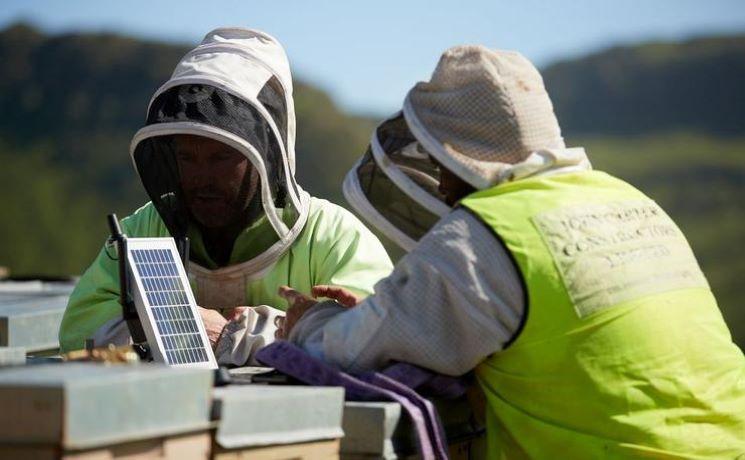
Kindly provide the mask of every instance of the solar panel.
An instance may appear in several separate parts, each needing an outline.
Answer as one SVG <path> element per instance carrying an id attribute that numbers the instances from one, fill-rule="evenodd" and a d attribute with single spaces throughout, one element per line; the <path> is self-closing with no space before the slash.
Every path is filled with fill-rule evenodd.
<path id="1" fill-rule="evenodd" d="M 154 361 L 180 367 L 196 367 L 217 368 L 216 362 L 182 263 L 173 238 L 127 238 L 127 259 L 133 281 L 132 286 L 135 303 Z"/>

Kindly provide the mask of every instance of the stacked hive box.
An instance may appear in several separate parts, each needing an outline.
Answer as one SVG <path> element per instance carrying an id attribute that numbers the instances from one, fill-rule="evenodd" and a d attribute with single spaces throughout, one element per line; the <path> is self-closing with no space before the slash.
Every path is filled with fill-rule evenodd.
<path id="1" fill-rule="evenodd" d="M 237 385 L 214 390 L 213 417 L 217 424 L 214 437 L 213 458 L 217 460 L 260 459 L 270 460 L 292 458 L 326 459 L 339 458 L 339 440 L 343 435 L 341 424 L 344 404 L 344 392 L 342 388 L 325 387 L 275 386 L 261 385 Z"/>
<path id="2" fill-rule="evenodd" d="M 163 366 L 147 365 L 111 366 L 89 363 L 69 363 L 50 365 L 26 366 L 4 369 L 0 374 L 0 426 L 0 458 L 76 459 L 119 458 L 205 459 L 209 457 L 210 439 L 209 435 L 212 376 L 210 371 L 195 369 L 171 369 Z"/>
<path id="3" fill-rule="evenodd" d="M 191 459 L 213 458 L 218 460 L 307 458 L 384 459 L 408 457 L 416 453 L 416 443 L 408 418 L 396 402 L 345 402 L 342 388 L 317 388 L 292 386 L 240 385 L 212 389 L 212 372 L 203 370 L 177 370 L 155 365 L 107 366 L 93 364 L 21 365 L 26 363 L 25 352 L 30 355 L 29 363 L 54 359 L 35 356 L 54 355 L 58 347 L 57 332 L 73 283 L 0 282 L 0 368 L 0 412 L 0 458 L 63 458 L 71 460 L 132 458 Z M 451 446 L 451 457 L 456 458 L 480 448 L 482 430 L 474 420 L 465 400 L 437 403 Z M 254 373 L 253 369 L 243 368 L 243 372 Z"/>
<path id="4" fill-rule="evenodd" d="M 20 347 L 30 354 L 54 354 L 59 347 L 58 338 L 59 328 L 69 295 L 75 284 L 71 282 L 43 282 L 39 281 L 11 282 L 5 281 L 0 283 L 0 347 Z"/>

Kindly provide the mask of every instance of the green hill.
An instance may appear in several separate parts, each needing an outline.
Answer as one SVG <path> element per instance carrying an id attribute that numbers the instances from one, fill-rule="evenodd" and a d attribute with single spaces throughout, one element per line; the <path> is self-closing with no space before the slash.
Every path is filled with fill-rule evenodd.
<path id="1" fill-rule="evenodd" d="M 612 134 L 621 135 L 688 130 L 719 135 L 745 135 L 745 35 L 725 37 L 700 38 L 680 43 L 649 43 L 632 47 L 618 47 L 582 58 L 551 65 L 542 72 L 564 130 L 571 134 Z"/>
<path id="2" fill-rule="evenodd" d="M 154 91 L 168 78 L 176 63 L 190 47 L 149 42 L 108 34 L 75 34 L 48 36 L 27 25 L 17 24 L 0 33 L 0 103 L 5 108 L 0 114 L 0 192 L 4 198 L 0 203 L 0 240 L 0 266 L 8 266 L 15 275 L 51 275 L 80 273 L 94 256 L 106 234 L 105 214 L 114 210 L 121 216 L 127 215 L 147 200 L 129 158 L 129 143 L 133 134 L 142 126 L 148 102 Z M 298 124 L 297 161 L 299 182 L 316 195 L 342 200 L 338 182 L 364 150 L 374 122 L 340 112 L 326 94 L 301 82 L 295 81 L 295 98 Z"/>
<path id="3" fill-rule="evenodd" d="M 107 34 L 47 35 L 21 23 L 0 31 L 0 136 L 0 266 L 8 266 L 14 275 L 60 275 L 81 273 L 99 249 L 106 235 L 105 214 L 112 211 L 125 216 L 147 200 L 127 154 L 130 138 L 143 122 L 148 100 L 189 46 L 170 45 Z M 651 44 L 613 49 L 581 59 L 559 63 L 545 69 L 545 78 L 570 145 L 585 145 L 596 168 L 614 173 L 645 190 L 673 216 L 689 237 L 739 344 L 745 347 L 745 311 L 740 302 L 745 296 L 745 250 L 742 245 L 745 230 L 745 108 L 742 83 L 745 79 L 745 36 L 700 39 L 680 44 Z M 295 95 L 298 124 L 297 158 L 299 182 L 313 194 L 341 202 L 340 184 L 344 174 L 365 149 L 374 121 L 341 112 L 324 92 L 296 80 Z"/>

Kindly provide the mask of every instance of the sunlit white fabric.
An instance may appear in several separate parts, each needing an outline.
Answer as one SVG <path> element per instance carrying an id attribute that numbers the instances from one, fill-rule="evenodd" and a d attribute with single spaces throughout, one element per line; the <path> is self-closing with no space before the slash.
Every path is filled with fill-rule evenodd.
<path id="1" fill-rule="evenodd" d="M 391 361 L 410 362 L 448 375 L 460 375 L 471 369 L 488 355 L 502 349 L 518 330 L 525 313 L 524 296 L 518 272 L 506 250 L 485 225 L 465 210 L 456 210 L 441 221 L 420 242 L 417 247 L 398 263 L 393 273 L 375 286 L 375 294 L 353 309 L 345 309 L 326 302 L 315 306 L 297 324 L 290 338 L 311 353 L 344 369 L 359 371 L 379 368 Z"/>

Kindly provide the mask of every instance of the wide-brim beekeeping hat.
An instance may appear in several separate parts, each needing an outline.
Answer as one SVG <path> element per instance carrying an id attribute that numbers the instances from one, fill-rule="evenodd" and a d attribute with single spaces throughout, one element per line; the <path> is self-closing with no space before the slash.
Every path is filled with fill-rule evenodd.
<path id="1" fill-rule="evenodd" d="M 344 184 L 344 193 L 351 205 L 369 222 L 405 249 L 410 250 L 435 223 L 450 210 L 438 189 L 440 172 L 431 158 L 477 189 L 487 189 L 500 183 L 527 177 L 540 172 L 588 163 L 583 149 L 566 149 L 551 101 L 538 71 L 526 58 L 515 52 L 490 50 L 482 46 L 459 46 L 447 50 L 442 56 L 430 80 L 418 83 L 407 94 L 402 111 L 385 121 L 374 131 L 368 151 L 348 174 Z"/>
<path id="2" fill-rule="evenodd" d="M 458 46 L 447 50 L 442 56 L 430 80 L 416 84 L 409 92 L 404 102 L 403 113 L 410 130 L 425 150 L 456 175 L 478 189 L 488 188 L 509 178 L 509 170 L 527 160 L 534 152 L 555 149 L 564 149 L 564 143 L 552 104 L 538 70 L 521 54 L 510 51 L 491 50 L 481 46 Z"/>

